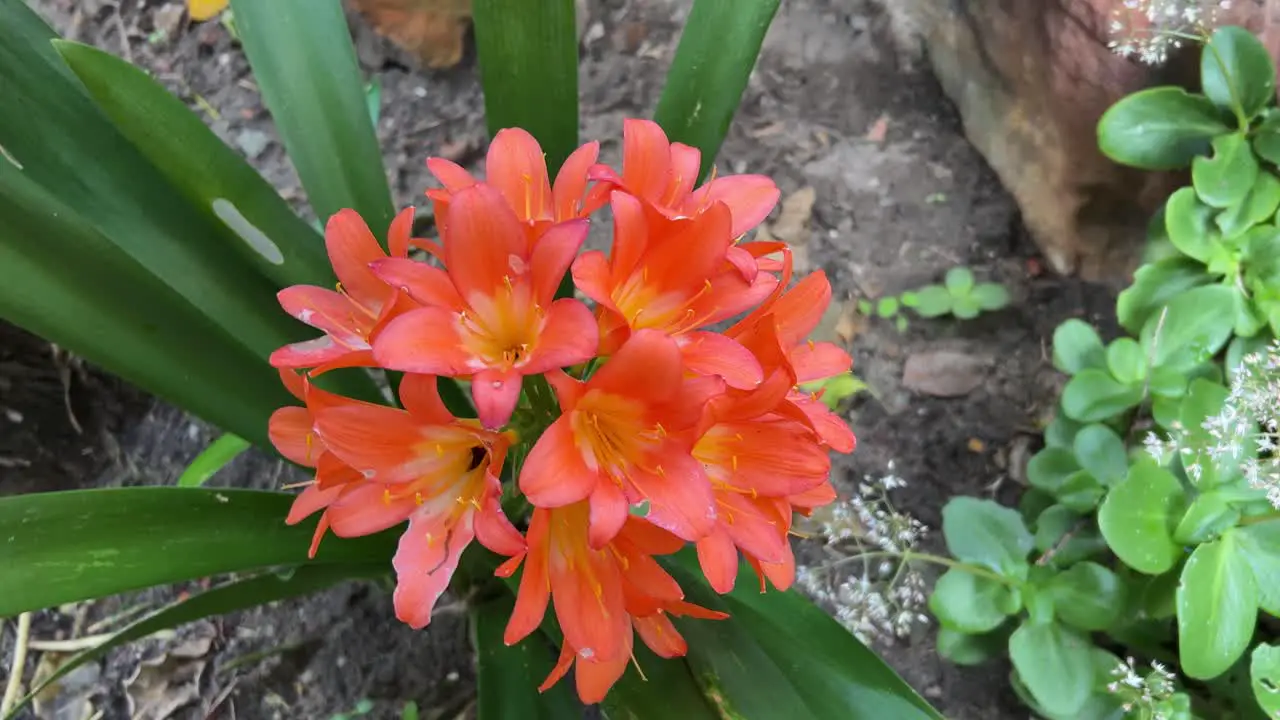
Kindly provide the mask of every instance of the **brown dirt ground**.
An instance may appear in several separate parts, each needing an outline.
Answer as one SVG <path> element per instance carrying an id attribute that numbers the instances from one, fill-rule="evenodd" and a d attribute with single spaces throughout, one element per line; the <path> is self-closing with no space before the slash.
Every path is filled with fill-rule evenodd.
<path id="1" fill-rule="evenodd" d="M 951 265 L 967 264 L 982 278 L 1006 283 L 1016 299 L 1009 309 L 971 322 L 915 320 L 905 334 L 883 321 L 855 321 L 850 342 L 857 372 L 875 391 L 856 400 L 848 414 L 860 441 L 856 453 L 837 462 L 836 481 L 842 489 L 896 461 L 896 472 L 910 483 L 899 504 L 936 529 L 945 498 L 959 494 L 1017 497 L 1016 468 L 1020 447 L 1052 404 L 1057 380 L 1046 359 L 1046 342 L 1057 322 L 1074 315 L 1097 322 L 1110 313 L 1109 290 L 1042 275 L 1012 201 L 962 135 L 957 118 L 931 78 L 906 69 L 896 59 L 886 22 L 870 0 L 794 0 L 783 4 L 718 162 L 722 172 L 761 172 L 775 177 L 785 196 L 807 185 L 817 193 L 801 264 L 828 272 L 839 300 L 892 294 L 938 280 Z M 78 693 L 109 718 L 125 717 L 125 681 L 138 672 L 140 660 L 195 647 L 197 659 L 170 663 L 173 686 L 186 676 L 192 701 L 172 718 L 204 717 L 220 701 L 215 717 L 323 719 L 373 700 L 372 717 L 395 717 L 408 700 L 416 701 L 426 717 L 464 717 L 475 692 L 472 656 L 461 617 L 441 617 L 423 634 L 395 622 L 388 592 L 372 585 L 351 586 L 185 628 L 175 638 L 149 641 L 121 650 L 67 684 L 66 709 L 41 716 L 80 720 Z M 213 435 L 211 428 L 97 371 L 58 364 L 38 339 L 0 325 L 0 494 L 171 481 Z M 157 0 L 29 0 L 62 34 L 132 58 L 183 98 L 305 213 L 304 197 L 238 49 L 222 25 L 180 22 L 159 35 L 157 21 L 174 3 Z M 476 169 L 486 139 L 472 49 L 454 70 L 416 72 L 402 54 L 357 24 L 356 39 L 362 65 L 383 85 L 379 132 L 398 204 L 419 204 L 429 181 L 422 159 L 443 154 Z M 617 160 L 622 117 L 648 114 L 656 100 L 689 0 L 599 0 L 591 4 L 582 53 L 582 138 L 604 140 L 606 159 Z M 936 658 L 928 631 L 881 650 L 888 662 L 953 720 L 1027 717 L 1007 686 L 1007 664 L 960 670 Z M 911 355 L 942 348 L 980 358 L 985 369 L 975 390 L 949 400 L 918 395 L 902 387 L 902 365 Z M 64 637 L 122 609 L 170 599 L 183 588 L 162 588 L 136 597 L 47 611 L 38 615 L 33 633 L 38 638 Z M 213 482 L 240 487 L 277 487 L 294 473 L 272 457 L 252 452 L 238 459 Z M 12 624 L 0 636 L 0 656 L 9 661 Z"/>

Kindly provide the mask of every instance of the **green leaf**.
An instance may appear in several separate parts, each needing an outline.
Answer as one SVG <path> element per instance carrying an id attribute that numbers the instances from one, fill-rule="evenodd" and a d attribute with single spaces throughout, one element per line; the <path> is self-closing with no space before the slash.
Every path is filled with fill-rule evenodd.
<path id="1" fill-rule="evenodd" d="M 576 700 L 570 684 L 562 681 L 543 693 L 536 690 L 555 665 L 557 655 L 544 634 L 538 631 L 511 647 L 504 643 L 503 634 L 514 609 L 515 599 L 510 593 L 504 592 L 497 597 L 474 607 L 470 615 L 473 646 L 476 651 L 477 685 L 477 720 L 554 720 L 582 715 L 582 707 Z"/>
<path id="2" fill-rule="evenodd" d="M 1229 379 L 1234 380 L 1235 374 L 1245 356 L 1264 351 L 1273 340 L 1268 334 L 1265 333 L 1251 337 L 1235 337 L 1229 344 L 1225 355 L 1224 364 Z"/>
<path id="3" fill-rule="evenodd" d="M 1213 31 L 1201 54 L 1201 83 L 1205 96 L 1219 107 L 1234 113 L 1246 122 L 1255 116 L 1276 99 L 1276 73 L 1270 54 L 1263 44 L 1250 32 L 1240 27 L 1225 26 Z"/>
<path id="4" fill-rule="evenodd" d="M 1234 316 L 1236 303 L 1233 288 L 1223 285 L 1209 285 L 1190 289 L 1176 296 L 1167 304 L 1165 313 L 1154 315 L 1148 319 L 1141 332 L 1141 345 L 1151 353 L 1153 367 L 1167 367 L 1179 372 L 1187 372 L 1211 358 L 1225 345 L 1232 335 L 1232 324 L 1222 320 Z"/>
<path id="5" fill-rule="evenodd" d="M 205 592 L 174 602 L 131 623 L 88 649 L 81 651 L 59 663 L 56 671 L 40 679 L 13 709 L 11 717 L 43 690 L 85 663 L 97 661 L 113 649 L 163 630 L 204 618 L 228 613 L 286 599 L 310 594 L 347 580 L 372 578 L 387 574 L 390 568 L 384 563 L 304 565 L 286 574 L 266 573 L 249 578 L 230 581 Z"/>
<path id="6" fill-rule="evenodd" d="M 1027 558 L 1033 547 L 1033 540 L 1017 511 L 989 500 L 960 496 L 948 501 L 942 510 L 944 538 L 949 552 L 960 561 L 986 567 L 1008 577 L 1025 577 Z"/>
<path id="7" fill-rule="evenodd" d="M 68 41 L 53 41 L 56 49 L 114 125 L 194 207 L 199 208 L 222 233 L 224 244 L 280 287 L 296 284 L 330 286 L 336 281 L 321 238 L 287 206 L 271 185 L 214 134 L 197 115 L 142 70 L 94 47 Z M 276 311 L 273 304 L 262 312 Z"/>
<path id="8" fill-rule="evenodd" d="M 1229 394 L 1228 388 L 1204 379 L 1197 379 L 1191 382 L 1189 390 L 1180 407 L 1179 418 L 1184 434 L 1180 442 L 1183 451 L 1179 453 L 1179 458 L 1188 476 L 1198 488 L 1208 489 L 1240 477 L 1242 458 L 1232 457 L 1229 453 L 1215 460 L 1210 450 L 1220 443 L 1212 431 L 1204 427 L 1205 421 L 1221 412 Z"/>
<path id="9" fill-rule="evenodd" d="M 1181 516 L 1184 500 L 1184 492 L 1177 479 L 1149 458 L 1138 459 L 1130 469 L 1127 477 L 1109 493 L 1100 508 L 1098 519 L 1101 532 L 1114 553 L 1127 565 L 1140 572 L 1151 575 L 1162 574 L 1174 566 L 1182 551 L 1172 538 L 1173 523 Z"/>
<path id="10" fill-rule="evenodd" d="M 927 318 L 939 317 L 950 313 L 952 309 L 952 295 L 943 285 L 930 285 L 919 289 L 916 293 L 916 304 L 913 309 L 922 317 Z"/>
<path id="11" fill-rule="evenodd" d="M 780 0 L 695 0 L 684 26 L 654 117 L 671 139 L 698 148 L 702 154 L 701 175 L 706 176 L 728 130 L 760 51 L 764 36 L 780 4 Z"/>
<path id="12" fill-rule="evenodd" d="M 1105 112 L 1098 122 L 1098 141 L 1101 152 L 1118 163 L 1148 170 L 1169 170 L 1185 168 L 1195 156 L 1205 154 L 1209 149 L 1211 139 L 1230 130 L 1219 118 L 1219 112 L 1206 97 L 1189 94 L 1180 87 L 1166 86 L 1147 89 L 1124 97 Z"/>
<path id="13" fill-rule="evenodd" d="M 1270 615 L 1280 618 L 1280 521 L 1273 520 L 1243 525 L 1234 534 L 1241 554 L 1252 569 L 1258 591 L 1259 606 Z"/>
<path id="14" fill-rule="evenodd" d="M 1141 384 L 1122 384 L 1104 370 L 1090 368 L 1077 373 L 1064 388 L 1061 401 L 1063 410 L 1069 418 L 1087 423 L 1107 420 L 1139 404 L 1144 396 Z"/>
<path id="15" fill-rule="evenodd" d="M 1008 305 L 1011 299 L 1009 292 L 1004 286 L 996 283 L 979 283 L 972 289 L 971 298 L 976 301 L 981 309 L 987 311 L 994 311 L 1002 309 Z"/>
<path id="16" fill-rule="evenodd" d="M 1053 494 L 1058 492 L 1067 478 L 1079 470 L 1080 466 L 1071 450 L 1065 448 L 1049 446 L 1032 456 L 1028 462 L 1026 470 L 1027 480 L 1031 486 Z"/>
<path id="17" fill-rule="evenodd" d="M 294 496 L 285 493 L 221 489 L 161 487 L 141 487 L 32 494 L 0 499 L 0 527 L 6 528 L 5 561 L 0 564 L 0 617 L 166 583 L 183 581 L 228 572 L 241 572 L 274 566 L 308 564 L 307 552 L 316 523 L 283 524 Z M 328 538 L 320 547 L 314 563 L 389 563 L 399 533 L 389 531 L 376 535 L 351 539 Z"/>
<path id="18" fill-rule="evenodd" d="M 1173 535 L 1175 542 L 1184 545 L 1195 545 L 1209 541 L 1226 530 L 1235 526 L 1241 515 L 1239 510 L 1232 507 L 1225 495 L 1217 492 L 1208 492 L 1200 495 L 1193 500 L 1175 528 Z"/>
<path id="19" fill-rule="evenodd" d="M 1073 450 L 1076 461 L 1096 479 L 1106 485 L 1114 485 L 1123 479 L 1128 471 L 1128 458 L 1123 440 L 1114 430 L 1102 424 L 1091 424 L 1081 429 L 1074 440 Z"/>
<path id="20" fill-rule="evenodd" d="M 1214 153 L 1212 157 L 1196 157 L 1192 164 L 1192 179 L 1195 191 L 1202 201 L 1216 208 L 1228 208 L 1243 201 L 1256 180 L 1259 172 L 1258 163 L 1245 136 L 1239 132 L 1215 137 L 1212 142 Z"/>
<path id="21" fill-rule="evenodd" d="M 1165 206 L 1165 216 L 1166 230 L 1170 241 L 1179 252 L 1203 263 L 1207 263 L 1212 255 L 1215 247 L 1222 241 L 1219 232 L 1213 225 L 1214 217 L 1219 211 L 1200 201 L 1194 188 L 1188 186 L 1179 189 L 1170 196 Z M 1259 175 L 1270 177 L 1268 172 Z M 1243 202 L 1239 207 L 1245 207 Z"/>
<path id="22" fill-rule="evenodd" d="M 191 462 L 178 479 L 176 484 L 180 487 L 197 487 L 202 485 L 211 477 L 249 447 L 249 442 L 231 433 L 225 433 L 214 441 Z"/>
<path id="23" fill-rule="evenodd" d="M 753 571 L 743 562 L 735 590 L 724 597 L 715 594 L 700 577 L 696 557 L 689 548 L 663 562 L 678 580 L 692 603 L 731 614 L 731 620 L 717 621 L 676 618 L 677 627 L 689 642 L 688 663 L 707 697 L 723 717 L 759 718 L 880 720 L 887 718 L 942 720 L 940 716 L 871 650 L 860 643 L 831 617 L 795 592 L 761 592 Z M 669 706 L 666 714 L 640 717 L 666 717 L 671 711 Z"/>
<path id="24" fill-rule="evenodd" d="M 643 670 L 643 678 L 636 672 L 629 669 L 611 689 L 601 704 L 604 716 L 610 720 L 644 720 L 676 712 L 682 720 L 724 720 L 725 716 L 716 710 L 716 701 L 727 702 L 724 698 L 708 697 L 700 686 L 687 662 L 682 658 L 667 659 L 658 657 L 641 641 L 633 645 L 634 665 Z"/>
<path id="25" fill-rule="evenodd" d="M 1147 373 L 1147 360 L 1139 344 L 1131 338 L 1122 337 L 1113 341 L 1107 348 L 1107 368 L 1113 376 L 1122 383 L 1133 384 L 1145 380 Z"/>
<path id="26" fill-rule="evenodd" d="M 381 104 L 382 87 L 380 78 L 374 77 L 365 85 L 365 94 L 367 107 L 371 121 L 376 131 L 380 116 Z"/>
<path id="27" fill-rule="evenodd" d="M 939 628 L 936 641 L 936 648 L 939 655 L 950 663 L 965 666 L 978 665 L 992 658 L 1002 655 L 1005 651 L 1008 633 L 998 631 L 977 635 L 965 633 L 944 626 Z"/>
<path id="28" fill-rule="evenodd" d="M 1055 330 L 1053 337 L 1053 363 L 1055 368 L 1068 375 L 1074 375 L 1086 369 L 1106 367 L 1106 353 L 1102 342 L 1096 330 L 1086 322 L 1073 318 L 1061 323 Z"/>
<path id="29" fill-rule="evenodd" d="M 1188 388 L 1188 377 L 1176 371 L 1163 366 L 1152 371 L 1148 384 L 1148 389 L 1157 399 L 1162 398 L 1178 399 L 1184 397 Z"/>
<path id="30" fill-rule="evenodd" d="M 1082 708 L 1092 693 L 1094 670 L 1090 651 L 1092 646 L 1077 633 L 1052 622 L 1038 623 L 1024 622 L 1011 636 L 1009 644 L 1010 657 L 1018 675 L 1035 701 L 1048 712 L 1071 716 Z"/>
<path id="31" fill-rule="evenodd" d="M 1217 216 L 1215 221 L 1225 239 L 1235 239 L 1253 226 L 1268 220 L 1280 206 L 1280 181 L 1269 172 L 1260 172 L 1248 194 L 1242 202 L 1227 209 Z"/>
<path id="32" fill-rule="evenodd" d="M 897 298 L 893 297 L 884 297 L 879 300 L 876 307 L 876 313 L 882 318 L 890 318 L 897 314 L 899 307 L 899 302 Z"/>
<path id="33" fill-rule="evenodd" d="M 548 170 L 553 174 L 578 144 L 578 47 L 573 0 L 547 0 L 531 3 L 514 0 L 474 0 L 473 7 L 475 32 L 488 127 L 492 136 L 503 128 L 519 127 L 528 131 L 537 139 L 547 157 Z"/>
<path id="34" fill-rule="evenodd" d="M 1280 165 L 1280 128 L 1263 126 L 1256 131 L 1253 140 L 1253 148 L 1255 153 L 1274 165 Z"/>
<path id="35" fill-rule="evenodd" d="M 981 307 L 976 297 L 971 294 L 956 296 L 952 297 L 952 314 L 958 319 L 966 320 L 978 317 L 981 312 Z"/>
<path id="36" fill-rule="evenodd" d="M 1049 585 L 1049 592 L 1054 601 L 1057 615 L 1064 623 L 1081 630 L 1090 631 L 1103 631 L 1117 621 L 1124 606 L 1124 586 L 1113 572 L 1102 565 L 1087 561 L 1076 564 L 1053 577 Z"/>
<path id="37" fill-rule="evenodd" d="M 1047 562 L 1051 567 L 1068 567 L 1080 561 L 1098 554 L 1106 549 L 1106 544 L 1099 534 L 1095 524 L 1082 515 L 1058 503 L 1045 508 L 1036 519 L 1034 541 L 1036 550 L 1042 553 L 1053 551 Z"/>
<path id="38" fill-rule="evenodd" d="M 1016 594 L 1005 585 L 990 579 L 978 576 L 959 568 L 951 568 L 938 579 L 928 601 L 929 609 L 943 627 L 970 634 L 985 633 L 998 627 L 1006 617 L 1020 610 L 1021 604 Z"/>
<path id="39" fill-rule="evenodd" d="M 1138 334 L 1151 316 L 1155 314 L 1171 300 L 1188 290 L 1210 282 L 1214 279 L 1206 272 L 1203 264 L 1187 258 L 1175 258 L 1144 265 L 1136 271 L 1132 285 L 1120 293 L 1117 299 L 1117 317 L 1121 325 L 1131 333 Z"/>
<path id="40" fill-rule="evenodd" d="M 340 0 L 231 0 L 241 41 L 266 107 L 271 113 L 286 150 L 298 174 L 312 208 L 322 221 L 344 208 L 354 208 L 379 238 L 383 238 L 394 213 L 389 188 L 351 37 Z"/>
<path id="41" fill-rule="evenodd" d="M 944 284 L 948 291 L 956 298 L 968 295 L 974 289 L 975 281 L 972 271 L 966 267 L 960 266 L 949 269 L 944 278 Z"/>
<path id="42" fill-rule="evenodd" d="M 1255 699 L 1268 717 L 1280 717 L 1280 646 L 1263 643 L 1255 647 L 1250 657 L 1250 675 Z"/>
<path id="43" fill-rule="evenodd" d="M 1061 504 L 1076 512 L 1091 512 L 1106 493 L 1105 488 L 1092 474 L 1085 470 L 1080 470 L 1067 478 L 1057 494 L 1058 500 Z"/>
<path id="44" fill-rule="evenodd" d="M 1183 567 L 1177 596 L 1179 662 L 1184 675 L 1199 680 L 1211 679 L 1223 673 L 1241 657 L 1253 636 L 1257 616 L 1258 592 L 1252 570 L 1241 552 L 1235 533 L 1228 532 L 1217 540 L 1197 547 Z"/>
<path id="45" fill-rule="evenodd" d="M 1069 418 L 1060 410 L 1045 429 L 1044 436 L 1047 447 L 1058 447 L 1071 448 L 1076 434 L 1084 425 Z"/>

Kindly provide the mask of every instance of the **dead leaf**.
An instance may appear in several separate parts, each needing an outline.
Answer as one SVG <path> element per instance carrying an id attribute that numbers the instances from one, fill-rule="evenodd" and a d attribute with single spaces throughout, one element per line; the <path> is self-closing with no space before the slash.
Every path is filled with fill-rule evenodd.
<path id="1" fill-rule="evenodd" d="M 136 720 L 166 720 L 181 708 L 200 698 L 200 682 L 208 664 L 216 629 L 209 622 L 193 626 L 189 635 L 184 633 L 184 639 L 158 656 L 142 660 L 131 677 L 125 680 L 126 697 L 130 706 L 130 717 Z"/>
<path id="2" fill-rule="evenodd" d="M 194 22 L 202 22 L 211 19 L 219 14 L 227 7 L 229 0 L 187 0 L 187 7 L 189 15 Z"/>
<path id="3" fill-rule="evenodd" d="M 848 346 L 865 327 L 866 317 L 857 312 L 857 304 L 855 300 L 846 300 L 841 306 L 841 314 L 835 325 L 834 332 L 841 342 Z"/>
<path id="4" fill-rule="evenodd" d="M 812 186 L 806 186 L 787 196 L 782 202 L 778 219 L 771 224 L 770 231 L 774 237 L 794 245 L 805 245 L 809 238 L 809 225 L 817 193 Z"/>
<path id="5" fill-rule="evenodd" d="M 866 134 L 864 139 L 876 143 L 881 143 L 886 139 L 889 119 L 887 115 L 882 115 L 874 122 Z"/>
<path id="6" fill-rule="evenodd" d="M 462 59 L 465 31 L 471 19 L 471 0 L 349 0 L 352 7 L 368 20 L 374 29 L 405 51 L 418 57 L 425 67 L 437 69 L 455 66 Z"/>

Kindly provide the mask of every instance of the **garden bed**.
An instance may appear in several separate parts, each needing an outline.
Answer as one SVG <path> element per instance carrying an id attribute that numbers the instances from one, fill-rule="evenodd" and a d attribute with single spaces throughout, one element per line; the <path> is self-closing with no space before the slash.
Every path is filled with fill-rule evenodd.
<path id="1" fill-rule="evenodd" d="M 931 77 L 900 66 L 886 21 L 868 0 L 791 0 L 779 12 L 718 162 L 723 171 L 765 173 L 778 181 L 785 202 L 768 221 L 771 231 L 796 245 L 800 271 L 826 270 L 838 300 L 821 332 L 848 345 L 856 373 L 871 389 L 853 398 L 845 412 L 859 439 L 857 452 L 836 462 L 835 483 L 846 494 L 864 477 L 894 472 L 908 483 L 894 501 L 936 531 L 926 542 L 938 548 L 940 507 L 953 494 L 1017 499 L 1020 471 L 1063 378 L 1052 369 L 1046 348 L 1055 325 L 1070 316 L 1105 325 L 1111 314 L 1110 290 L 1044 274 L 1008 195 L 963 136 L 954 112 Z M 204 717 L 215 704 L 239 718 L 328 718 L 371 701 L 371 717 L 394 717 L 411 700 L 426 718 L 464 714 L 474 695 L 472 660 L 463 614 L 443 614 L 418 633 L 395 621 L 389 593 L 377 586 L 348 585 L 308 598 L 234 615 L 112 653 L 99 668 L 63 685 L 68 718 L 80 718 L 85 695 L 105 718 L 126 717 L 126 686 L 139 704 L 148 697 L 189 698 L 183 709 L 148 717 Z M 174 481 L 181 469 L 215 434 L 211 428 L 108 377 L 54 357 L 42 342 L 4 327 L 0 342 L 0 494 Z M 304 213 L 305 199 L 230 31 L 217 21 L 191 26 L 177 4 L 149 0 L 32 0 L 33 6 L 65 36 L 100 47 L 145 67 L 183 99 Z M 418 71 L 401 52 L 357 22 L 357 48 L 364 69 L 381 82 L 379 134 L 398 205 L 419 204 L 430 180 L 423 158 L 438 154 L 477 170 L 487 141 L 472 48 L 452 70 Z M 622 118 L 643 113 L 655 103 L 689 0 L 602 0 L 591 5 L 581 48 L 582 139 L 620 138 Z M 1008 685 L 1008 666 L 995 663 L 968 670 L 949 665 L 933 651 L 932 628 L 918 628 L 914 636 L 876 649 L 951 720 L 1026 717 Z M 853 313 L 857 298 L 876 299 L 938 281 L 957 264 L 1008 288 L 1014 300 L 1007 309 L 972 320 L 913 320 L 907 329 Z M 31 632 L 40 641 L 66 636 L 139 602 L 160 602 L 182 591 L 172 587 L 140 597 L 43 612 Z M 273 457 L 249 452 L 216 477 L 213 484 L 272 489 L 298 479 L 295 472 Z M 6 626 L 0 649 L 7 665 L 13 634 Z M 616 141 L 606 140 L 604 159 L 618 158 Z"/>

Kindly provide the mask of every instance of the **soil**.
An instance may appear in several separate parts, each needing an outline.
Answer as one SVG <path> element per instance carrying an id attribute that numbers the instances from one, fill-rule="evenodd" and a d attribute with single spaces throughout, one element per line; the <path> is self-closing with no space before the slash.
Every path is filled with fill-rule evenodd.
<path id="1" fill-rule="evenodd" d="M 807 231 L 793 233 L 802 270 L 826 270 L 842 307 L 935 282 L 953 265 L 968 265 L 980 279 L 1002 282 L 1015 298 L 1009 308 L 971 321 L 913 320 L 904 333 L 890 322 L 846 315 L 840 329 L 871 392 L 856 397 L 847 413 L 859 440 L 857 452 L 836 462 L 835 481 L 846 492 L 865 475 L 882 476 L 891 462 L 908 484 L 897 503 L 936 530 L 946 498 L 964 493 L 1015 502 L 1027 443 L 1052 406 L 1060 380 L 1048 363 L 1046 346 L 1055 324 L 1070 316 L 1100 322 L 1110 314 L 1111 291 L 1044 274 L 1011 199 L 962 135 L 957 116 L 932 78 L 899 63 L 886 20 L 871 0 L 793 0 L 782 5 L 718 161 L 720 171 L 770 174 L 787 196 L 810 187 L 816 195 Z M 127 717 L 126 688 L 140 702 L 155 694 L 192 699 L 172 717 L 328 718 L 372 702 L 368 717 L 393 718 L 412 700 L 427 718 L 466 716 L 474 695 L 473 660 L 462 615 L 442 616 L 420 634 L 395 621 L 387 589 L 366 584 L 343 586 L 311 597 L 225 617 L 125 648 L 63 684 L 61 713 L 45 708 L 40 716 L 80 719 L 87 699 L 106 718 Z M 0 326 L 0 494 L 172 481 L 215 433 L 214 429 L 88 366 L 52 356 L 48 344 L 7 326 Z M 305 197 L 273 129 L 238 46 L 219 22 L 190 25 L 174 3 L 156 0 L 28 0 L 60 33 L 127 57 L 151 71 L 236 148 L 306 216 Z M 422 159 L 440 154 L 479 170 L 487 137 L 472 48 L 455 69 L 425 72 L 358 21 L 352 21 L 361 64 L 383 86 L 379 133 L 398 205 L 418 204 L 430 181 Z M 690 0 L 598 0 L 591 4 L 581 51 L 582 138 L 603 140 L 605 160 L 617 161 L 622 118 L 647 115 L 654 106 Z M 1007 663 L 957 669 L 936 657 L 929 631 L 879 649 L 888 662 L 952 720 L 995 720 L 1028 716 L 1008 687 Z M 35 617 L 35 638 L 68 637 L 121 610 L 171 599 L 187 588 L 160 588 L 140 596 L 49 610 Z M 211 481 L 238 487 L 279 487 L 297 474 L 274 457 L 250 451 Z M 903 385 L 903 364 L 942 349 L 968 357 L 926 369 L 924 386 L 970 385 L 952 397 L 934 397 Z M 14 630 L 9 622 L 0 636 L 0 657 L 8 661 Z M 28 660 L 29 673 L 42 659 L 38 651 Z"/>

